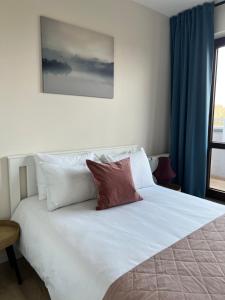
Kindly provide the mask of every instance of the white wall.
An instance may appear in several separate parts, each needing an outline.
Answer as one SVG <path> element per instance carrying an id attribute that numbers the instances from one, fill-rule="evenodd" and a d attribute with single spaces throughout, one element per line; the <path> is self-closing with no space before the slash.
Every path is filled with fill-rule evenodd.
<path id="1" fill-rule="evenodd" d="M 0 218 L 9 218 L 8 177 L 6 155 L 43 151 L 65 150 L 82 148 L 134 144 L 143 145 L 150 154 L 166 152 L 168 148 L 169 84 L 169 21 L 167 17 L 127 0 L 6 0 L 0 2 L 0 141 Z M 40 14 L 69 23 L 81 26 L 115 36 L 115 96 L 113 100 L 46 94 L 41 93 L 40 44 L 40 37 L 39 18 Z"/>
<path id="2" fill-rule="evenodd" d="M 216 37 L 220 37 L 225 36 L 225 5 L 222 5 L 215 8 L 215 31 Z"/>

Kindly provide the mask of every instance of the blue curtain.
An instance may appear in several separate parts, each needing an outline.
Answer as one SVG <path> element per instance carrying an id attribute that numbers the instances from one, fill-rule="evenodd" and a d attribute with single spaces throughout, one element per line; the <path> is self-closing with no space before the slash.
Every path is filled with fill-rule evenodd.
<path id="1" fill-rule="evenodd" d="M 177 181 L 181 185 L 184 192 L 201 197 L 205 197 L 205 193 L 207 170 L 207 154 L 208 132 L 209 113 L 213 63 L 214 43 L 214 3 L 207 3 L 184 12 L 170 19 L 171 39 L 171 140 L 171 154 L 172 164 L 177 174 Z"/>

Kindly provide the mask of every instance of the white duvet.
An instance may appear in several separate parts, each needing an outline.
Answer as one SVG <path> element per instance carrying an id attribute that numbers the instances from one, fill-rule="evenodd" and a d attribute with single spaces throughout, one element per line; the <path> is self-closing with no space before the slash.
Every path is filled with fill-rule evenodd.
<path id="1" fill-rule="evenodd" d="M 149 188 L 138 190 L 145 200 L 139 202 L 102 211 L 95 211 L 96 199 L 60 209 L 53 212 L 47 212 L 46 201 L 38 201 L 37 196 L 26 199 L 21 202 L 12 219 L 20 224 L 22 232 L 20 242 L 20 251 L 31 264 L 45 283 L 48 289 L 52 300 L 101 300 L 109 287 L 116 279 L 134 267 L 215 218 L 225 213 L 225 206 L 160 187 L 154 186 Z"/>

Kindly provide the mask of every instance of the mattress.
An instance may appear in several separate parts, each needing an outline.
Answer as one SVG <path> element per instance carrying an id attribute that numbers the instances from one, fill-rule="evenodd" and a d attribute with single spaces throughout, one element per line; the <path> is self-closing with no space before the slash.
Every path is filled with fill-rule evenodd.
<path id="1" fill-rule="evenodd" d="M 21 225 L 20 250 L 41 277 L 49 291 L 52 300 L 101 300 L 113 282 L 121 276 L 151 257 L 155 255 L 201 227 L 225 213 L 225 206 L 214 203 L 182 193 L 163 188 L 155 185 L 149 188 L 137 190 L 145 200 L 138 202 L 102 211 L 95 211 L 96 199 L 60 209 L 53 212 L 47 212 L 46 201 L 39 201 L 36 196 L 21 201 L 12 218 Z"/>

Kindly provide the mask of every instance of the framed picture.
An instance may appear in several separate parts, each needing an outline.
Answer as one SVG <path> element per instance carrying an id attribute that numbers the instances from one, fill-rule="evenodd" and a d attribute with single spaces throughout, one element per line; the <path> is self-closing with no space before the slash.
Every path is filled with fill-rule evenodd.
<path id="1" fill-rule="evenodd" d="M 87 29 L 82 28 L 77 26 L 68 24 L 45 17 L 41 17 L 41 37 L 42 61 L 43 93 L 49 93 L 82 96 L 104 98 L 112 99 L 114 94 L 114 38 L 110 36 Z"/>

